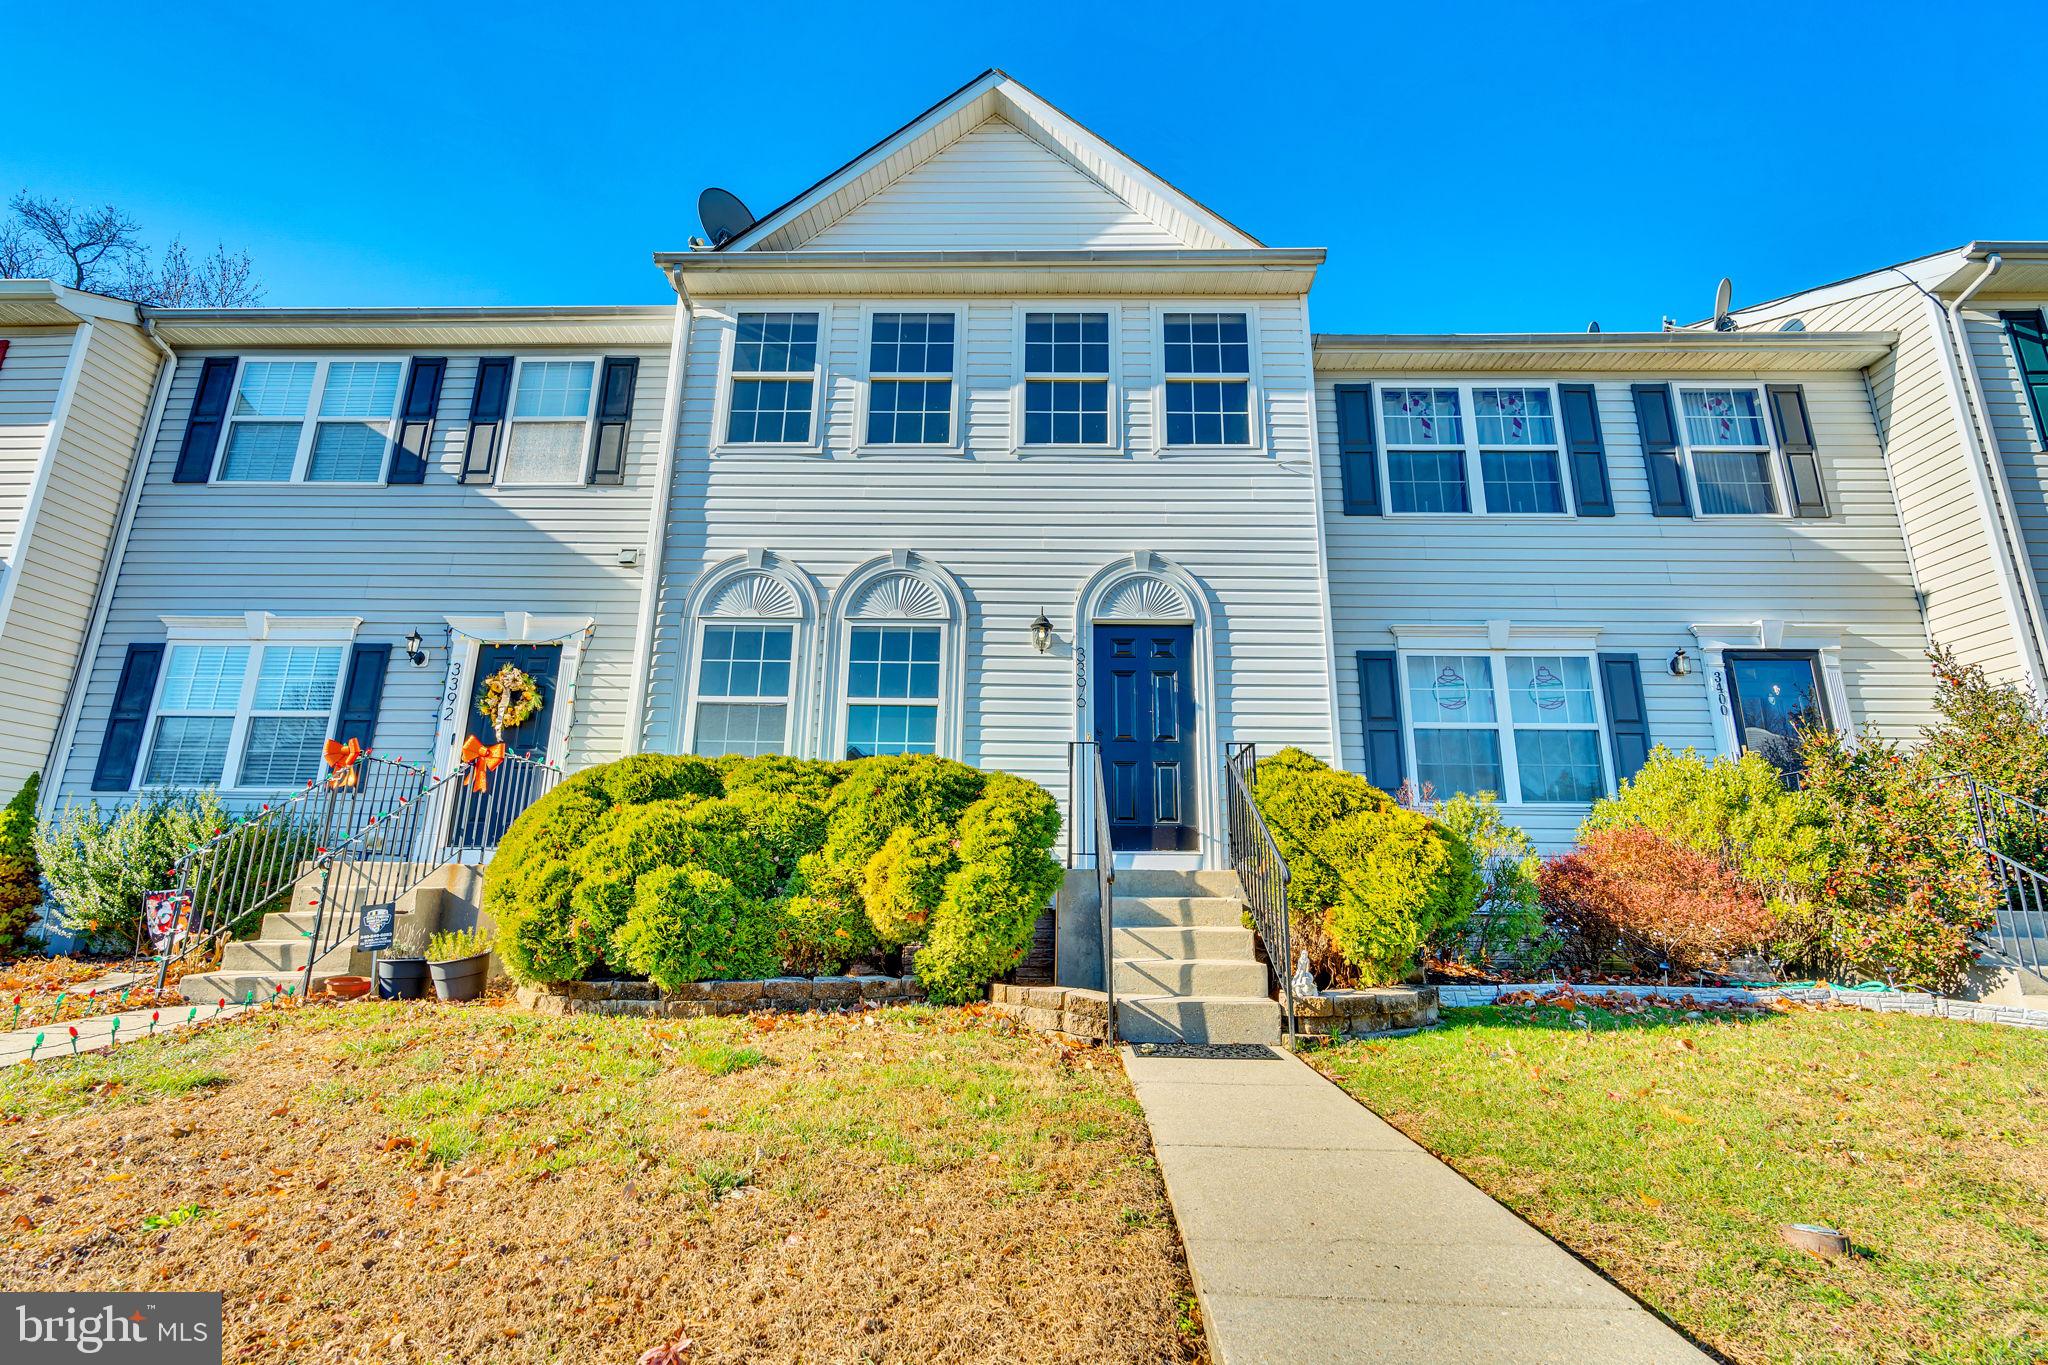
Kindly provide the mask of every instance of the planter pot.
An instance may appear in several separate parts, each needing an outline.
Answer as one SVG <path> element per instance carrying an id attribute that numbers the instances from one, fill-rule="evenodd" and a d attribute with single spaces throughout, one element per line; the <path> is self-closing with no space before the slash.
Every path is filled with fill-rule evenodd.
<path id="1" fill-rule="evenodd" d="M 427 965 L 439 1000 L 450 1002 L 474 1000 L 484 993 L 490 954 L 486 952 L 446 962 L 434 962 Z"/>
<path id="2" fill-rule="evenodd" d="M 326 982 L 326 989 L 337 998 L 344 1000 L 361 998 L 369 992 L 371 985 L 370 979 L 362 976 L 344 975 L 331 978 Z"/>
<path id="3" fill-rule="evenodd" d="M 380 999 L 396 999 L 405 1000 L 420 999 L 426 994 L 429 980 L 429 964 L 422 958 L 379 960 L 375 966 L 376 995 Z"/>

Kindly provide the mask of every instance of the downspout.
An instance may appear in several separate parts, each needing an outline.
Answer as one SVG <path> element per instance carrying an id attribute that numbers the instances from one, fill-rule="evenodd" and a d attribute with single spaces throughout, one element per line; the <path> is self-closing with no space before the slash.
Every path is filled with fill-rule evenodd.
<path id="1" fill-rule="evenodd" d="M 89 628 L 73 674 L 65 710 L 44 767 L 45 778 L 39 798 L 39 817 L 46 819 L 54 815 L 64 773 L 58 766 L 68 760 L 95 658 L 100 647 L 111 602 L 175 374 L 178 358 L 156 333 L 151 319 L 145 314 L 140 317 L 140 331 L 161 356 L 151 403 L 131 458 L 121 515 L 103 560 Z"/>
<path id="2" fill-rule="evenodd" d="M 2017 521 L 1995 430 L 1989 427 L 1981 377 L 1972 353 L 1962 310 L 2004 265 L 2002 256 L 1994 252 L 1987 256 L 1984 270 L 1952 301 L 1935 300 L 1942 315 L 1947 341 L 1954 360 L 1953 374 L 1961 391 L 1963 424 L 1975 457 L 1993 526 L 2004 549 L 2008 569 L 2014 576 L 2024 664 L 2037 691 L 2048 683 L 2048 649 L 2042 638 L 2042 607 L 2031 561 L 2023 544 L 2014 539 Z"/>
<path id="3" fill-rule="evenodd" d="M 638 753 L 644 743 L 669 506 L 673 495 L 673 481 L 688 350 L 692 303 L 679 278 L 669 275 L 677 295 L 655 483 L 648 516 L 642 594 L 636 631 L 634 663 L 630 686 L 622 754 Z"/>

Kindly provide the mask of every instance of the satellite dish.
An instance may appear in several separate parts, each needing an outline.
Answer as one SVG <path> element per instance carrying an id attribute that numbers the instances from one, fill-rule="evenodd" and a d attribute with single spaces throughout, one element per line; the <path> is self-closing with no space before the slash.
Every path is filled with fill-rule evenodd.
<path id="1" fill-rule="evenodd" d="M 1795 333 L 1804 332 L 1808 329 L 1801 318 L 1794 317 L 1785 321 L 1778 330 L 1785 333 Z"/>
<path id="2" fill-rule="evenodd" d="M 1717 285 L 1714 307 L 1714 328 L 1718 331 L 1733 331 L 1735 326 L 1729 312 L 1732 293 L 1732 280 L 1724 276 Z"/>
<path id="3" fill-rule="evenodd" d="M 721 247 L 750 228 L 757 220 L 737 196 L 724 189 L 713 187 L 702 191 L 699 200 L 699 215 L 706 234 L 714 246 Z"/>
<path id="4" fill-rule="evenodd" d="M 1598 321 L 1594 320 L 1589 323 L 1586 330 L 1589 334 L 1601 332 L 1601 327 Z"/>

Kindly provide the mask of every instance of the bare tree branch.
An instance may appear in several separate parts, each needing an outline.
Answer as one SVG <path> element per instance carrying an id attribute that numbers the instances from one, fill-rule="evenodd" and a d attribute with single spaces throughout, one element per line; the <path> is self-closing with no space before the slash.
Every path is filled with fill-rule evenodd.
<path id="1" fill-rule="evenodd" d="M 117 292 L 137 302 L 160 307 L 248 307 L 260 302 L 263 291 L 253 278 L 253 265 L 246 252 L 231 254 L 219 243 L 211 255 L 194 264 L 181 239 L 173 238 L 153 264 L 143 257 L 134 261 Z"/>
<path id="2" fill-rule="evenodd" d="M 91 210 L 58 199 L 33 197 L 24 191 L 16 195 L 10 205 L 24 227 L 43 241 L 68 269 L 70 287 L 103 292 L 117 279 L 117 271 L 142 250 L 138 241 L 139 223 L 110 204 Z"/>
<path id="3" fill-rule="evenodd" d="M 0 279 L 21 279 L 44 278 L 48 271 L 47 256 L 39 241 L 18 222 L 0 222 Z"/>

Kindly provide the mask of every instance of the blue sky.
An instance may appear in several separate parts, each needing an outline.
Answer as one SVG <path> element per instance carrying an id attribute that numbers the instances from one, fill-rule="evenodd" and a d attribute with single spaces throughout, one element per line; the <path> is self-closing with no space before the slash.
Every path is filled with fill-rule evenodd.
<path id="1" fill-rule="evenodd" d="M 431 5 L 205 7 L 95 4 L 88 35 L 70 5 L 24 0 L 10 16 L 9 110 L 0 138 L 0 187 L 120 203 L 157 235 L 247 248 L 276 305 L 658 302 L 665 289 L 648 253 L 685 247 L 702 186 L 732 187 L 758 211 L 782 201 L 989 65 L 997 65 L 1270 244 L 1328 247 L 1312 308 L 1318 331 L 1625 330 L 1707 312 L 1717 278 L 1732 275 L 1740 304 L 1980 238 L 2048 237 L 2037 56 L 2048 43 L 2048 6 L 1990 5 L 1934 24 L 1932 10 L 1879 0 L 1853 6 L 1721 5 L 1695 16 L 1676 6 L 1302 6 L 1175 6 L 1170 20 L 1105 5 L 962 5 L 939 11 L 858 6 L 650 5 L 507 5 L 434 19 Z"/>

